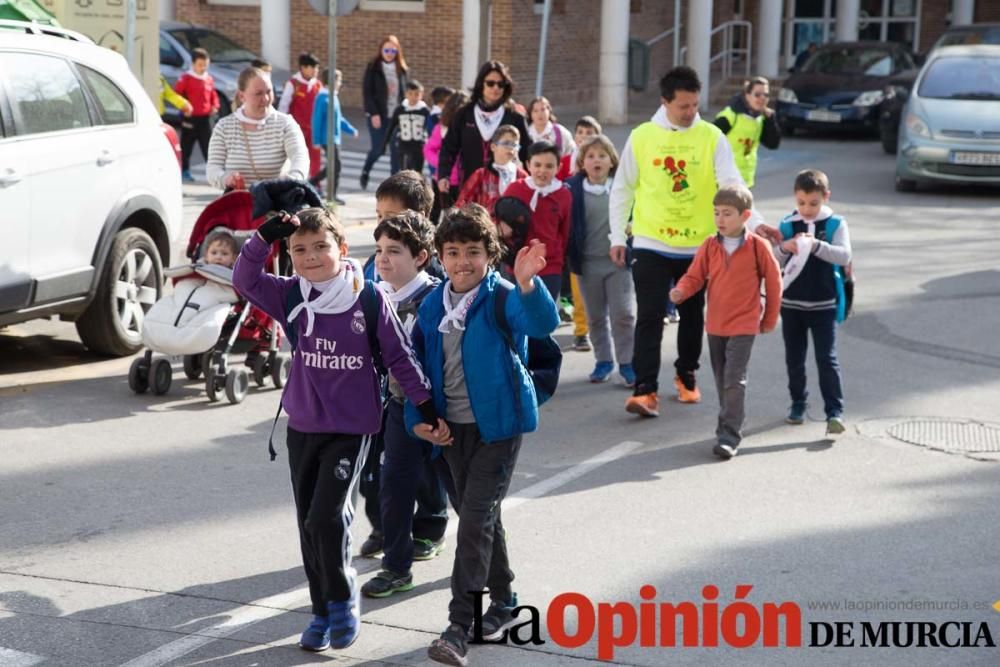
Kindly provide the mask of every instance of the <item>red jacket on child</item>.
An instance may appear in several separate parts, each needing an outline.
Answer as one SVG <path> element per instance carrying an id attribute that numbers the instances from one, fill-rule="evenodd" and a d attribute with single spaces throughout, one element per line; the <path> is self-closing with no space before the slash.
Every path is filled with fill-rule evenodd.
<path id="1" fill-rule="evenodd" d="M 286 91 L 283 91 L 282 98 L 279 104 L 279 110 L 290 114 L 302 129 L 308 145 L 312 145 L 312 117 L 315 99 L 322 88 L 320 81 L 316 78 L 305 80 L 300 73 L 295 73 L 286 84 Z M 287 104 L 287 109 L 282 108 Z"/>
<path id="2" fill-rule="evenodd" d="M 571 221 L 572 197 L 568 188 L 562 187 L 554 192 L 539 197 L 532 217 L 526 241 L 537 239 L 546 245 L 546 265 L 539 275 L 554 275 L 562 273 L 569 237 Z M 504 194 L 508 196 L 516 197 L 530 206 L 535 191 L 521 179 L 511 184 Z"/>
<path id="3" fill-rule="evenodd" d="M 220 109 L 220 102 L 212 76 L 207 73 L 200 77 L 191 72 L 185 72 L 178 80 L 174 87 L 175 91 L 188 100 L 192 107 L 192 116 L 201 117 L 210 115 Z"/>
<path id="4" fill-rule="evenodd" d="M 499 193 L 499 175 L 492 167 L 486 166 L 478 169 L 466 180 L 456 201 L 455 206 L 460 207 L 468 203 L 475 203 L 483 206 L 494 218 L 494 206 L 503 193 Z M 518 167 L 515 181 L 528 177 L 528 173 Z"/>

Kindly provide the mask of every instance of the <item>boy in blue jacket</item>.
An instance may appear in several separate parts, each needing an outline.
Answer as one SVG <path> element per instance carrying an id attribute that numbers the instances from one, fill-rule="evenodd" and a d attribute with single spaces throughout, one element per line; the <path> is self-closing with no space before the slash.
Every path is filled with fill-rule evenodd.
<path id="1" fill-rule="evenodd" d="M 482 620 L 483 638 L 495 639 L 514 623 L 512 611 L 516 605 L 501 516 L 501 503 L 508 490 L 523 434 L 537 429 L 538 407 L 533 382 L 526 368 L 527 337 L 546 338 L 560 323 L 556 306 L 537 274 L 545 267 L 545 245 L 535 241 L 519 250 L 513 268 L 516 286 L 501 278 L 494 268 L 500 263 L 503 249 L 488 211 L 475 203 L 446 214 L 436 231 L 435 244 L 448 279 L 423 300 L 412 335 L 414 352 L 431 381 L 433 405 L 445 418 L 451 438 L 441 452 L 453 476 L 459 517 L 456 552 L 451 580 L 452 598 L 449 607 L 449 627 L 427 649 L 430 659 L 453 665 L 466 665 L 467 637 L 474 615 L 474 598 L 469 592 L 489 588 L 491 603 Z M 406 424 L 418 438 L 441 442 L 440 433 L 422 422 L 415 405 L 406 403 Z M 495 301 L 500 290 L 507 291 L 504 311 L 516 354 L 497 325 Z"/>
<path id="2" fill-rule="evenodd" d="M 326 147 L 327 157 L 327 165 L 308 181 L 318 188 L 327 176 L 327 170 L 332 164 L 334 171 L 334 189 L 329 195 L 332 201 L 339 205 L 345 205 L 344 201 L 337 196 L 337 192 L 342 165 L 339 153 L 343 133 L 356 137 L 360 132 L 342 115 L 339 97 L 339 91 L 342 85 L 342 74 L 339 69 L 335 71 L 334 89 L 334 147 L 327 147 L 327 122 L 329 99 L 328 79 L 330 70 L 324 70 L 320 76 L 323 87 L 316 97 L 312 113 L 312 145 Z"/>

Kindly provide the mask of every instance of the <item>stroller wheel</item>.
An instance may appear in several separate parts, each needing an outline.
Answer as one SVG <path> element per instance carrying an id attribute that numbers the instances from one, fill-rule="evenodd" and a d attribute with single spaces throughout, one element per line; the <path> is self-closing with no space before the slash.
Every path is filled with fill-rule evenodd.
<path id="1" fill-rule="evenodd" d="M 149 372 L 149 377 L 152 381 L 152 386 L 153 392 L 157 395 L 162 395 L 168 392 L 172 382 L 172 368 L 169 359 L 161 358 L 154 361 Z"/>
<path id="2" fill-rule="evenodd" d="M 290 372 L 291 360 L 290 356 L 283 354 L 276 354 L 275 352 L 274 357 L 270 364 L 271 377 L 276 388 L 282 388 L 286 383 Z"/>
<path id="3" fill-rule="evenodd" d="M 205 386 L 206 394 L 210 402 L 215 402 L 219 399 L 218 394 L 220 378 L 216 375 L 214 369 L 210 364 L 205 367 Z"/>
<path id="4" fill-rule="evenodd" d="M 200 377 L 202 370 L 202 355 L 184 355 L 183 362 L 184 372 L 186 377 L 191 380 L 196 380 Z"/>
<path id="5" fill-rule="evenodd" d="M 252 368 L 253 378 L 258 387 L 263 387 L 267 380 L 269 368 L 268 367 L 268 357 L 262 354 L 259 354 L 252 359 Z"/>
<path id="6" fill-rule="evenodd" d="M 227 398 L 231 404 L 239 404 L 245 397 L 249 388 L 249 375 L 245 368 L 231 368 L 227 374 L 225 380 L 225 390 Z"/>
<path id="7" fill-rule="evenodd" d="M 129 388 L 134 392 L 138 394 L 145 393 L 149 386 L 149 369 L 146 365 L 144 356 L 134 360 L 131 365 L 129 370 L 128 379 Z"/>

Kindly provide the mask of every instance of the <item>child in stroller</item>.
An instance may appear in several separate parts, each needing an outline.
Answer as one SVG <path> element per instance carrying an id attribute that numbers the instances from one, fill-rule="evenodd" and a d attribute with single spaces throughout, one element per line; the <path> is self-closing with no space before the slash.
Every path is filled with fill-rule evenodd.
<path id="1" fill-rule="evenodd" d="M 129 387 L 138 394 L 151 388 L 156 395 L 168 392 L 172 381 L 171 361 L 165 357 L 153 357 L 154 352 L 164 355 L 182 355 L 185 376 L 195 381 L 204 373 L 206 392 L 210 401 L 216 401 L 223 387 L 229 403 L 240 403 L 247 394 L 251 373 L 258 386 L 263 386 L 269 376 L 278 388 L 284 386 L 290 367 L 290 356 L 278 352 L 280 337 L 276 323 L 264 313 L 242 300 L 232 285 L 232 268 L 242 243 L 253 234 L 262 219 L 252 219 L 254 197 L 247 191 L 233 191 L 212 202 L 200 215 L 190 236 L 186 255 L 195 262 L 164 270 L 173 281 L 174 291 L 154 304 L 144 319 L 142 330 L 146 353 L 134 361 L 129 372 Z M 229 352 L 247 355 L 244 365 L 229 367 Z M 276 250 L 270 260 L 272 271 L 278 266 Z"/>

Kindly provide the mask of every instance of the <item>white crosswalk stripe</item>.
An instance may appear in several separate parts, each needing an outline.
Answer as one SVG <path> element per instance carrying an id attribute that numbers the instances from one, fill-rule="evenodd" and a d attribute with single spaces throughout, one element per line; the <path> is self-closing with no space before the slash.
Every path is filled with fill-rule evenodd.
<path id="1" fill-rule="evenodd" d="M 0 646 L 0 665 L 7 667 L 32 667 L 41 663 L 45 660 L 43 657 L 28 653 L 18 651 Z"/>

